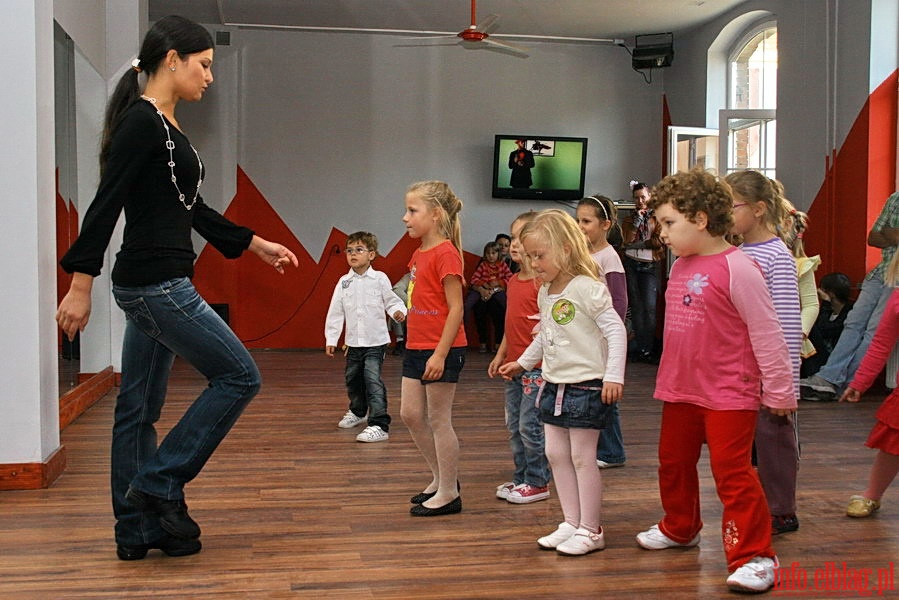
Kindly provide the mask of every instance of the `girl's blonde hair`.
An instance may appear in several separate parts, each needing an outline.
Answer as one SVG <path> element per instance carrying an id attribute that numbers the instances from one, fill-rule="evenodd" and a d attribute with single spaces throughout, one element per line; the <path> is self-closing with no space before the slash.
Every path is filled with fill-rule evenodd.
<path id="1" fill-rule="evenodd" d="M 896 251 L 887 267 L 884 279 L 886 284 L 892 287 L 896 287 L 899 286 L 899 251 Z"/>
<path id="2" fill-rule="evenodd" d="M 789 247 L 796 258 L 805 257 L 803 238 L 808 226 L 809 219 L 806 213 L 796 210 L 793 204 L 785 197 L 783 185 L 779 181 L 769 178 L 756 170 L 744 170 L 728 174 L 725 179 L 735 193 L 750 202 L 764 202 L 766 210 L 762 218 L 763 224 Z"/>
<path id="3" fill-rule="evenodd" d="M 574 218 L 569 214 L 559 209 L 548 209 L 538 212 L 534 219 L 523 228 L 519 236 L 522 241 L 534 235 L 540 235 L 547 241 L 553 250 L 555 265 L 561 272 L 571 276 L 583 275 L 599 280 L 600 273 L 596 264 L 591 255 L 587 246 L 586 238 Z"/>
<path id="4" fill-rule="evenodd" d="M 523 228 L 533 221 L 538 214 L 535 210 L 530 210 L 521 214 L 514 219 L 510 225 L 510 232 L 511 232 L 515 224 L 519 222 L 523 224 Z M 530 279 L 534 278 L 535 274 L 531 266 L 530 262 L 523 254 L 523 249 L 520 249 L 521 260 L 518 264 L 521 271 L 526 279 Z M 520 244 L 520 232 L 519 234 L 519 246 Z"/>
<path id="5" fill-rule="evenodd" d="M 433 210 L 437 211 L 439 218 L 439 226 L 441 234 L 452 242 L 462 257 L 461 227 L 459 214 L 463 206 L 462 201 L 454 194 L 449 185 L 441 181 L 432 180 L 413 183 L 408 187 L 407 192 L 416 194 Z"/>

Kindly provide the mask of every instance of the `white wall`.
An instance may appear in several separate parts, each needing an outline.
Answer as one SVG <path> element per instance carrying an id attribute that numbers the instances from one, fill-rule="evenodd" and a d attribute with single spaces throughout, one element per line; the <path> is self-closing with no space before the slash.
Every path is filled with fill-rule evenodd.
<path id="1" fill-rule="evenodd" d="M 732 21 L 751 11 L 762 11 L 773 14 L 778 26 L 778 130 L 777 135 L 778 177 L 784 184 L 789 198 L 801 209 L 807 209 L 821 186 L 825 170 L 825 158 L 844 141 L 868 96 L 869 61 L 868 52 L 871 41 L 871 0 L 836 1 L 832 0 L 751 0 L 705 26 L 675 37 L 676 59 L 665 81 L 673 124 L 703 126 L 715 108 L 706 105 L 706 68 L 709 50 L 718 35 Z M 865 199 L 860 197 L 855 200 L 863 207 Z"/>
<path id="2" fill-rule="evenodd" d="M 522 210 L 546 208 L 554 204 L 491 199 L 490 186 L 494 133 L 514 133 L 589 137 L 586 193 L 600 192 L 615 198 L 627 196 L 629 179 L 655 180 L 660 176 L 661 76 L 650 86 L 631 68 L 628 53 L 621 47 L 532 43 L 530 57 L 525 59 L 484 50 L 468 50 L 459 46 L 397 47 L 411 41 L 395 36 L 282 31 L 233 30 L 230 47 L 217 47 L 214 69 L 216 80 L 202 105 L 179 107 L 179 118 L 206 162 L 209 175 L 204 184 L 204 198 L 215 207 L 217 194 L 231 200 L 236 159 L 312 256 L 318 256 L 333 225 L 347 232 L 365 228 L 375 232 L 386 252 L 405 233 L 400 221 L 405 187 L 414 180 L 446 179 L 463 201 L 463 242 L 467 250 L 477 253 Z M 230 143 L 236 144 L 236 156 L 227 148 Z"/>

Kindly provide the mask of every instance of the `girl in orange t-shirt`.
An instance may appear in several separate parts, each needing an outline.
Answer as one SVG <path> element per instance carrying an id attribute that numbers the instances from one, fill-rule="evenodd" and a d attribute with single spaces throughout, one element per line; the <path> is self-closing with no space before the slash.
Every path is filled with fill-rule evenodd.
<path id="1" fill-rule="evenodd" d="M 445 182 L 426 181 L 413 184 L 407 189 L 403 221 L 410 237 L 422 240 L 409 262 L 411 278 L 408 289 L 407 337 L 403 365 L 401 416 L 433 474 L 432 482 L 420 493 L 411 497 L 413 516 L 434 516 L 461 512 L 462 506 L 458 483 L 459 444 L 451 420 L 456 384 L 464 362 L 467 343 L 463 326 L 463 268 L 459 214 L 463 204 Z"/>

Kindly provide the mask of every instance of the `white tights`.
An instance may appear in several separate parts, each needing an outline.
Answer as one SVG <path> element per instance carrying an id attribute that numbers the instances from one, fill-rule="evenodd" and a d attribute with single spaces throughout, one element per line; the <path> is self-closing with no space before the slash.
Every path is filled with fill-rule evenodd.
<path id="1" fill-rule="evenodd" d="M 455 383 L 436 382 L 423 385 L 419 380 L 402 377 L 401 418 L 408 428 L 413 440 L 425 459 L 433 475 L 432 483 L 423 491 L 428 492 L 436 491 L 436 495 L 422 504 L 427 508 L 437 508 L 454 500 L 459 494 L 457 488 L 458 472 L 459 442 L 452 425 L 452 408 L 456 387 Z"/>

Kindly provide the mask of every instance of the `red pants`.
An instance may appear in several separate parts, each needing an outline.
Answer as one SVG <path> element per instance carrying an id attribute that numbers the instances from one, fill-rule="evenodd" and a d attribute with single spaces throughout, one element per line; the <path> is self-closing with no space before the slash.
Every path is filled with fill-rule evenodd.
<path id="1" fill-rule="evenodd" d="M 686 403 L 665 403 L 663 408 L 659 448 L 659 483 L 661 500 L 665 515 L 659 525 L 661 531 L 675 542 L 688 543 L 701 529 L 699 480 L 697 469 L 703 443 L 708 445 L 711 468 L 718 495 L 723 504 L 722 533 L 728 569 L 732 571 L 756 556 L 775 557 L 771 543 L 771 525 L 769 512 L 762 486 L 751 464 L 751 450 L 758 412 L 749 410 L 717 411 Z"/>

